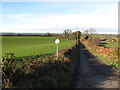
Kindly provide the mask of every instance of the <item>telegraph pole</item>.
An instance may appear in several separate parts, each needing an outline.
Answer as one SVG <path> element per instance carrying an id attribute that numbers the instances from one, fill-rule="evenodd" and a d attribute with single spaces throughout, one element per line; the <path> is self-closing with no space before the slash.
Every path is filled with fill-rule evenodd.
<path id="1" fill-rule="evenodd" d="M 79 45 L 79 39 L 78 28 L 77 29 L 77 36 L 76 40 L 77 40 L 76 44 Z"/>
<path id="2" fill-rule="evenodd" d="M 77 29 L 77 44 L 78 42 L 78 27 Z"/>

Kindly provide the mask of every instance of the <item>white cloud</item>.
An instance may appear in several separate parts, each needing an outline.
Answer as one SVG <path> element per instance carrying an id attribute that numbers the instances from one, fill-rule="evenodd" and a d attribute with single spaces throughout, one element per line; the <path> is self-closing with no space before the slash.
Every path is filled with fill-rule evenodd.
<path id="1" fill-rule="evenodd" d="M 118 17 L 117 10 L 114 6 L 114 12 L 111 12 L 111 8 L 109 8 L 102 10 L 98 10 L 94 12 L 89 13 L 73 14 L 61 15 L 57 15 L 49 16 L 41 18 L 38 18 L 33 21 L 33 23 L 31 23 L 30 28 L 38 28 L 45 29 L 55 27 L 94 27 L 109 28 L 117 28 L 117 25 L 118 21 L 117 23 Z M 28 27 L 29 27 L 29 26 L 25 26 Z"/>
<path id="2" fill-rule="evenodd" d="M 20 20 L 18 21 L 28 22 L 32 22 L 32 20 L 30 19 L 25 18 L 28 16 L 31 16 L 29 14 L 25 13 L 18 13 L 20 14 L 8 15 L 1 15 L 4 17 L 15 19 Z"/>
<path id="3" fill-rule="evenodd" d="M 57 15 L 50 15 L 42 17 L 40 16 L 35 17 L 34 15 L 34 19 L 31 20 L 31 19 L 25 17 L 29 15 L 30 14 L 21 13 L 23 14 L 9 15 L 5 16 L 7 17 L 23 21 L 24 22 L 26 22 L 26 24 L 16 26 L 12 27 L 11 25 L 11 30 L 9 26 L 9 28 L 3 27 L 3 31 L 8 31 L 8 32 L 10 31 L 15 32 L 17 30 L 33 29 L 34 31 L 34 29 L 47 30 L 52 28 L 56 28 L 56 30 L 61 28 L 76 27 L 76 28 L 79 27 L 83 28 L 81 27 L 92 28 L 90 27 L 97 28 L 117 28 L 118 26 L 118 11 L 117 4 L 115 4 L 113 5 L 100 8 L 102 9 L 97 9 L 96 11 L 84 13 L 76 14 Z M 42 32 L 41 30 L 40 32 Z"/>
<path id="4" fill-rule="evenodd" d="M 98 32 L 98 34 L 118 34 L 118 32 Z"/>

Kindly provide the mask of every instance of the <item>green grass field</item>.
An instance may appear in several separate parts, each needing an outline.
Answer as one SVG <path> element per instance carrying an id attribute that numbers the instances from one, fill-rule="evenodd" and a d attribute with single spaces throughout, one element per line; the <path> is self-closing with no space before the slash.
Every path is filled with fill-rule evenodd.
<path id="1" fill-rule="evenodd" d="M 111 48 L 117 48 L 119 45 L 120 47 L 119 42 L 120 44 L 120 40 L 118 40 L 114 42 L 110 42 L 104 46 Z"/>
<path id="2" fill-rule="evenodd" d="M 56 51 L 56 44 L 53 42 L 58 38 L 54 37 L 46 37 L 30 36 L 3 36 L 2 39 L 2 56 L 3 56 L 7 53 L 15 53 L 15 56 L 18 57 L 23 57 L 35 55 L 51 54 L 54 54 Z M 61 50 L 68 47 L 73 44 L 73 42 L 68 40 L 62 39 L 60 39 L 61 42 L 59 44 L 59 50 Z"/>
<path id="3" fill-rule="evenodd" d="M 107 44 L 104 46 L 112 48 L 117 47 L 118 47 L 118 42 L 111 42 Z"/>

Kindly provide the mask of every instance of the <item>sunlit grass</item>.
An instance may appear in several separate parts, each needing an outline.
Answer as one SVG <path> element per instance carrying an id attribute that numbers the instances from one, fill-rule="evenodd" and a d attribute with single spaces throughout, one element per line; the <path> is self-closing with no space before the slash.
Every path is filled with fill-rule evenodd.
<path id="1" fill-rule="evenodd" d="M 40 37 L 36 36 L 38 37 L 28 36 L 5 36 L 3 37 L 2 38 L 2 55 L 5 55 L 7 53 L 15 53 L 15 56 L 18 57 L 29 56 L 36 55 L 40 54 L 38 55 L 47 54 L 54 54 L 56 51 L 56 44 L 54 42 L 56 39 L 56 37 Z M 62 39 L 60 38 L 61 43 L 60 41 L 59 46 L 59 50 L 61 50 L 70 46 L 70 44 L 71 46 L 73 42 L 72 42 L 68 40 Z"/>
<path id="2" fill-rule="evenodd" d="M 118 47 L 118 42 L 111 42 L 107 44 L 104 46 L 112 48 L 117 47 Z"/>

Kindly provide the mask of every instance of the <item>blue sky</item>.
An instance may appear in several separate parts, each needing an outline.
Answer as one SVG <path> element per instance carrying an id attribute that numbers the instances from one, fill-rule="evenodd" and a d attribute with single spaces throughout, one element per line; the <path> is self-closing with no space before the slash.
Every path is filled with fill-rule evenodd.
<path id="1" fill-rule="evenodd" d="M 2 4 L 2 14 L 0 13 L 1 18 L 2 16 L 2 31 L 0 32 L 40 32 L 38 33 L 45 32 L 53 32 L 55 33 L 62 32 L 66 29 L 70 29 L 73 31 L 74 31 L 78 28 L 79 30 L 83 31 L 90 28 L 95 28 L 97 32 L 101 32 L 101 33 L 105 32 L 109 33 L 110 31 L 111 33 L 116 32 L 117 34 L 118 28 L 118 6 L 117 8 L 118 3 L 116 2 L 108 2 L 110 1 L 102 2 L 89 2 L 85 1 L 87 2 L 1 2 Z"/>

